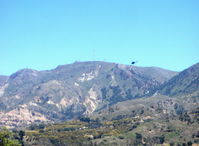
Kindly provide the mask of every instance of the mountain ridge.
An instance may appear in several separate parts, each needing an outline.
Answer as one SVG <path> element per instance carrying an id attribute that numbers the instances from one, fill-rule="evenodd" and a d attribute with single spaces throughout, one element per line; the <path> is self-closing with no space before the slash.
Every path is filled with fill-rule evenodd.
<path id="1" fill-rule="evenodd" d="M 168 96 L 172 96 L 182 94 L 189 94 L 199 90 L 199 63 L 197 63 L 179 73 L 178 75 L 172 78 L 162 85 L 163 86 L 159 89 L 161 94 L 168 95 Z"/>
<path id="2" fill-rule="evenodd" d="M 19 125 L 23 125 L 25 120 L 31 122 L 35 122 L 28 119 L 37 119 L 45 121 L 61 121 L 76 118 L 84 114 L 89 114 L 100 108 L 106 107 L 107 104 L 111 105 L 119 102 L 144 96 L 147 94 L 151 93 L 165 81 L 178 73 L 158 68 L 150 67 L 146 68 L 113 63 L 99 62 L 76 62 L 72 64 L 63 65 L 51 70 L 42 71 L 38 71 L 30 69 L 22 69 L 11 75 L 7 81 L 0 88 L 1 93 L 0 96 L 1 111 L 3 112 L 2 116 L 4 117 L 5 121 L 13 114 L 11 123 L 16 126 L 17 115 L 22 115 L 17 119 L 21 119 L 18 123 Z M 24 120 L 23 114 L 27 116 Z"/>
<path id="3" fill-rule="evenodd" d="M 199 79 L 199 67 L 198 63 L 190 67 L 179 73 L 169 71 L 156 68 L 142 68 L 134 66 L 128 66 L 119 64 L 95 62 L 77 63 L 60 66 L 52 70 L 44 71 L 37 71 L 29 69 L 21 70 L 13 74 L 0 88 L 0 126 L 5 126 L 15 129 L 30 125 L 25 131 L 25 136 L 20 141 L 26 145 L 123 145 L 153 145 L 157 144 L 162 145 L 190 145 L 199 143 L 199 132 L 198 128 L 199 120 L 198 116 L 199 110 Z"/>

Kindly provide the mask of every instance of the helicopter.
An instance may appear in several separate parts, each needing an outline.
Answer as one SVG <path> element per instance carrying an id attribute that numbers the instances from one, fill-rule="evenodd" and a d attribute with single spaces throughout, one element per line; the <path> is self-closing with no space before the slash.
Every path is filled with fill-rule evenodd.
<path id="1" fill-rule="evenodd" d="M 131 64 L 133 65 L 139 61 L 132 61 Z"/>

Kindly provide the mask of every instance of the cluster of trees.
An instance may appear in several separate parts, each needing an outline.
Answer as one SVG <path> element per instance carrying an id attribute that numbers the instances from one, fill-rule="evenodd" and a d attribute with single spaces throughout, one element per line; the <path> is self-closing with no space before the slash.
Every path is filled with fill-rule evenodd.
<path id="1" fill-rule="evenodd" d="M 23 131 L 19 131 L 11 132 L 5 128 L 1 128 L 3 129 L 0 129 L 0 146 L 21 146 L 25 145 L 23 143 L 23 137 L 25 134 L 25 132 Z"/>

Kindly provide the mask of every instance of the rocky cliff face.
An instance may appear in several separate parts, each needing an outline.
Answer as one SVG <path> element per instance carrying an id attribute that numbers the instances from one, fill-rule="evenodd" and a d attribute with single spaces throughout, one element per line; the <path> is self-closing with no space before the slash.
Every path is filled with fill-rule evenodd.
<path id="1" fill-rule="evenodd" d="M 23 69 L 13 74 L 7 79 L 3 81 L 0 87 L 0 111 L 1 109 L 0 118 L 0 124 L 3 125 L 11 126 L 25 125 L 34 122 L 48 122 L 53 121 L 57 122 L 70 119 L 73 119 L 84 114 L 90 114 L 97 110 L 103 109 L 108 105 L 112 105 L 119 102 L 140 97 L 142 97 L 154 92 L 154 90 L 177 73 L 175 72 L 153 67 L 144 68 L 119 64 L 102 62 L 75 62 L 77 63 L 59 66 L 55 69 L 47 71 L 38 71 L 30 69 Z"/>

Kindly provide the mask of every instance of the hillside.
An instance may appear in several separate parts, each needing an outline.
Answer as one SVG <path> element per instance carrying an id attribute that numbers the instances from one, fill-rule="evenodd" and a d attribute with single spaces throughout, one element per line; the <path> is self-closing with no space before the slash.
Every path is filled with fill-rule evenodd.
<path id="1" fill-rule="evenodd" d="M 0 85 L 1 87 L 4 83 L 5 85 L 5 83 L 9 77 L 7 76 L 1 76 L 0 74 Z"/>
<path id="2" fill-rule="evenodd" d="M 63 65 L 51 70 L 43 71 L 38 71 L 30 69 L 25 69 L 18 71 L 10 76 L 6 82 L 0 87 L 1 95 L 0 94 L 1 113 L 0 115 L 1 119 L 0 124 L 12 127 L 29 124 L 33 122 L 52 122 L 50 121 L 58 122 L 76 118 L 82 115 L 94 113 L 92 112 L 103 109 L 108 105 L 112 105 L 117 103 L 123 101 L 145 96 L 153 93 L 155 89 L 159 87 L 161 84 L 177 74 L 176 72 L 165 70 L 160 68 L 150 67 L 140 67 L 117 64 L 113 63 L 99 62 L 76 62 L 72 64 Z"/>
<path id="3" fill-rule="evenodd" d="M 164 84 L 163 85 L 160 90 L 160 93 L 165 95 L 172 96 L 182 94 L 191 94 L 191 93 L 199 91 L 199 63 L 196 64 L 181 72 L 176 76 L 172 78 Z"/>
<path id="4" fill-rule="evenodd" d="M 40 72 L 33 70 L 22 70 L 12 75 L 4 85 L 4 92 L 9 86 L 9 80 L 12 86 L 22 83 L 23 80 L 28 83 L 22 87 L 28 89 L 27 85 L 36 86 L 40 85 L 40 92 L 36 92 L 32 90 L 31 94 L 36 93 L 37 96 L 42 95 L 45 90 L 46 95 L 49 91 L 51 96 L 44 102 L 35 102 L 31 105 L 37 105 L 38 110 L 29 104 L 19 104 L 16 111 L 14 108 L 10 110 L 6 105 L 3 107 L 7 110 L 2 110 L 1 124 L 13 127 L 19 124 L 25 125 L 30 124 L 28 128 L 15 128 L 11 135 L 6 137 L 8 141 L 27 146 L 38 146 L 42 145 L 55 146 L 93 146 L 97 145 L 102 146 L 113 145 L 118 146 L 145 145 L 149 146 L 156 145 L 169 145 L 167 146 L 178 145 L 193 146 L 199 144 L 199 105 L 198 74 L 198 64 L 194 65 L 178 74 L 172 71 L 170 76 L 169 71 L 157 68 L 145 68 L 98 62 L 92 63 L 86 62 L 82 68 L 82 63 L 77 63 L 70 65 L 60 66 L 53 70 Z M 87 92 L 93 97 L 101 95 L 101 98 L 90 98 L 90 101 L 96 101 L 96 99 L 100 99 L 97 104 L 96 108 L 92 112 L 88 112 L 90 102 L 85 106 L 86 97 L 80 102 L 76 100 L 72 108 L 67 109 L 68 114 L 77 115 L 79 116 L 69 121 L 55 117 L 60 115 L 64 116 L 63 111 L 59 111 L 55 108 L 49 109 L 49 100 L 56 99 L 55 95 L 59 95 L 63 87 L 58 82 L 67 80 L 68 85 L 75 81 L 77 87 L 70 92 L 75 97 L 72 91 L 80 93 Z M 6 117 L 12 119 L 14 114 L 15 118 L 19 119 L 28 115 L 28 113 L 35 111 L 31 121 L 27 121 L 28 123 L 15 122 L 14 120 L 6 121 Z M 87 70 L 89 65 L 95 66 L 102 65 L 93 78 Z M 131 96 L 126 97 L 126 86 L 135 92 L 139 93 L 139 95 L 130 93 Z M 48 111 L 49 116 L 47 119 L 46 113 L 39 110 Z M 71 77 L 70 71 L 73 70 L 74 73 Z M 51 115 L 52 109 L 55 111 L 53 116 Z M 166 89 L 171 92 L 163 92 Z M 85 110 L 81 111 L 82 105 Z M 95 87 L 90 91 L 93 86 L 95 83 Z M 186 87 L 182 86 L 186 82 Z M 15 93 L 19 93 L 19 88 Z M 115 84 L 112 86 L 113 80 Z M 78 111 L 78 114 L 73 111 Z M 110 75 L 115 77 L 109 77 Z M 50 80 L 53 78 L 53 82 Z M 138 88 L 140 84 L 141 88 Z M 51 123 L 52 121 L 57 123 Z M 2 122 L 4 119 L 5 123 Z M 104 82 L 107 84 L 102 84 Z"/>
<path id="5" fill-rule="evenodd" d="M 141 145 L 170 145 L 168 146 L 177 145 L 186 145 L 199 144 L 199 123 L 199 110 L 198 105 L 199 101 L 198 98 L 193 98 L 188 102 L 184 97 L 180 99 L 174 99 L 164 96 L 155 96 L 155 97 L 135 99 L 130 101 L 125 101 L 112 106 L 108 110 L 104 110 L 90 117 L 83 117 L 79 120 L 50 125 L 34 125 L 30 126 L 29 130 L 26 130 L 26 137 L 23 138 L 26 145 L 52 145 L 60 146 L 64 145 L 79 146 L 85 145 L 86 146 L 92 146 L 97 145 L 101 146 L 112 145 L 118 146 Z"/>
<path id="6" fill-rule="evenodd" d="M 145 145 L 149 146 L 156 145 L 166 145 L 170 146 L 174 145 L 197 146 L 199 143 L 199 104 L 199 100 L 198 96 L 192 96 L 187 99 L 187 96 L 171 97 L 159 95 L 150 97 L 135 99 L 121 102 L 111 106 L 109 108 L 93 114 L 88 117 L 82 117 L 78 120 L 71 121 L 53 124 L 33 124 L 28 128 L 24 129 L 24 132 L 14 130 L 12 135 L 8 138 L 11 141 L 18 139 L 18 143 L 22 143 L 26 146 L 68 146 L 66 145 L 75 146 L 93 146 L 100 145 L 98 146 L 116 145 L 114 146 Z M 20 133 L 24 133 L 21 139 Z"/>

